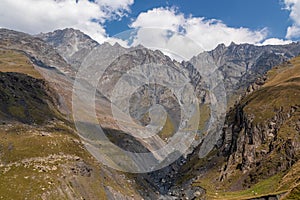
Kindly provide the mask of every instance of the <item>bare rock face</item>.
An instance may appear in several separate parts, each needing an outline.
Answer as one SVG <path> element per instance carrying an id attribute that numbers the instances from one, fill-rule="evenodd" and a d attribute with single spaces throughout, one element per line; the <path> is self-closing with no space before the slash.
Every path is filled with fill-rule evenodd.
<path id="1" fill-rule="evenodd" d="M 92 49 L 99 45 L 98 43 L 82 32 L 78 30 L 75 30 L 71 28 L 61 30 L 57 30 L 53 32 L 46 33 L 42 33 L 38 35 L 37 36 L 56 49 L 59 54 L 62 55 L 65 60 L 76 70 L 79 68 L 84 58 L 90 53 Z"/>
<path id="2" fill-rule="evenodd" d="M 179 141 L 195 133 L 192 126 L 198 123 L 191 124 L 190 118 L 198 111 L 195 107 L 199 106 L 196 99 L 195 88 L 191 83 L 189 71 L 178 63 L 173 61 L 159 51 L 153 51 L 142 47 L 138 48 L 124 49 L 116 45 L 112 46 L 105 44 L 95 49 L 86 59 L 82 66 L 82 71 L 78 72 L 86 77 L 85 81 L 92 85 L 94 84 L 93 77 L 98 78 L 99 82 L 96 82 L 98 91 L 110 101 L 113 107 L 114 120 L 118 121 L 120 128 L 127 133 L 137 137 L 140 142 L 151 152 L 156 159 L 162 161 L 168 157 L 171 152 L 167 151 L 163 153 L 155 153 L 167 144 L 156 134 L 163 129 L 167 117 L 175 130 L 185 130 L 186 134 L 182 138 L 176 137 L 173 142 Z M 153 167 L 151 163 L 144 167 L 148 168 Z M 147 116 L 151 118 L 150 122 L 146 120 Z M 145 156 L 140 158 L 144 162 Z M 193 137 L 187 138 L 192 141 Z M 167 139 L 171 137 L 172 133 L 169 135 Z M 178 153 L 185 153 L 183 150 Z M 77 95 L 81 97 L 87 95 Z M 145 136 L 145 140 L 140 136 Z M 82 103 L 87 105 L 90 103 Z"/>

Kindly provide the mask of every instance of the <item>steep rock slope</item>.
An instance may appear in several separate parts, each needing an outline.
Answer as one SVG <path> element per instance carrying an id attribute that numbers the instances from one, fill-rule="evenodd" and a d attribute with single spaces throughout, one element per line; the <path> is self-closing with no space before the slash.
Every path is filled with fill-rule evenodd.
<path id="1" fill-rule="evenodd" d="M 35 79 L 22 74 L 14 73 L 10 73 L 0 73 L 1 82 L 0 83 L 1 93 L 0 97 L 1 101 L 1 109 L 2 118 L 11 119 L 15 119 L 24 123 L 37 123 L 39 124 L 48 119 L 48 120 L 54 117 L 54 113 L 49 112 L 48 103 L 49 101 L 53 101 L 47 94 L 47 87 L 44 82 L 45 81 Z"/>
<path id="2" fill-rule="evenodd" d="M 154 159 L 161 159 L 155 150 L 160 149 L 177 130 L 180 125 L 180 110 L 183 109 L 181 104 L 185 99 L 177 98 L 173 95 L 177 92 L 176 87 L 180 88 L 189 81 L 192 88 L 192 92 L 197 94 L 198 98 L 204 96 L 205 92 L 201 86 L 201 76 L 197 72 L 192 65 L 183 65 L 172 60 L 159 51 L 153 51 L 140 46 L 135 48 L 126 49 L 121 47 L 117 44 L 113 46 L 106 43 L 101 45 L 85 60 L 84 67 L 88 67 L 83 71 L 90 75 L 91 79 L 85 81 L 89 81 L 94 77 L 100 77 L 98 84 L 99 90 L 105 97 L 121 110 L 122 115 L 112 116 L 110 105 L 97 98 L 97 102 L 100 112 L 98 115 L 100 123 L 102 127 L 108 127 L 116 129 L 121 126 L 125 127 L 126 133 L 120 134 L 116 131 L 110 133 L 109 136 L 114 143 L 132 152 L 144 152 L 146 150 L 153 153 Z M 144 192 L 145 198 L 158 198 L 160 194 L 164 195 L 168 195 L 168 190 L 173 183 L 178 165 L 182 165 L 184 158 L 180 158 L 173 166 L 168 166 L 161 170 L 146 174 L 132 175 L 137 181 L 147 192 Z M 151 107 L 158 103 L 163 106 L 168 113 L 165 124 L 163 120 L 158 121 L 162 123 L 162 129 L 157 131 L 158 134 L 147 138 L 138 138 L 134 139 L 132 135 L 137 132 L 144 134 L 145 127 L 151 124 L 155 119 L 149 119 L 149 111 Z M 124 98 L 139 84 L 145 81 L 128 99 Z M 91 113 L 89 109 L 82 109 L 80 115 L 88 116 Z M 113 159 L 110 162 L 115 162 L 119 160 L 113 158 L 120 155 L 108 155 L 107 159 Z M 83 103 L 90 100 L 82 98 L 82 105 L 91 105 L 88 103 Z M 117 87 L 120 93 L 115 93 L 117 96 L 112 97 L 113 92 Z M 164 88 L 163 83 L 172 84 L 168 88 Z M 124 81 L 118 87 L 114 86 L 120 81 Z M 129 121 L 129 117 L 133 118 L 135 122 Z M 155 80 L 157 84 L 148 84 Z M 187 98 L 191 93 L 186 93 L 185 98 Z M 85 97 L 84 93 L 78 97 Z M 117 116 L 118 118 L 118 123 L 115 122 Z M 144 161 L 143 156 L 139 160 Z M 145 167 L 151 167 L 150 163 Z M 90 90 L 86 88 L 87 94 Z M 106 150 L 106 153 L 113 153 Z M 187 110 L 187 114 L 192 111 Z M 129 100 L 130 105 L 126 104 Z M 185 83 L 180 86 L 179 83 Z M 156 113 L 156 116 L 162 117 Z M 99 143 L 98 140 L 95 144 Z"/>

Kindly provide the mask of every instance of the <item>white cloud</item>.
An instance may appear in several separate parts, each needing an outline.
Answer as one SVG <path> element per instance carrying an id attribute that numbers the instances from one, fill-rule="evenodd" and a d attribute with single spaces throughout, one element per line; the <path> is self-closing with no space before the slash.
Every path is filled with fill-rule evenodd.
<path id="1" fill-rule="evenodd" d="M 124 15 L 124 11 L 129 11 L 130 9 L 130 7 L 128 7 L 134 3 L 134 0 L 96 0 L 95 2 L 99 5 L 101 5 L 104 10 L 112 15 L 122 16 Z"/>
<path id="2" fill-rule="evenodd" d="M 212 19 L 213 20 L 206 20 L 202 18 L 188 18 L 187 21 L 186 28 L 187 36 L 191 38 L 196 38 L 196 41 L 201 44 L 204 48 L 208 50 L 216 47 L 218 44 L 223 43 L 228 46 L 232 41 L 238 44 L 243 43 L 247 43 L 254 44 L 258 43 L 264 39 L 267 35 L 267 29 L 262 29 L 257 31 L 253 31 L 249 29 L 245 28 L 235 28 L 229 27 L 220 21 Z"/>
<path id="3" fill-rule="evenodd" d="M 299 38 L 300 36 L 300 26 L 294 25 L 291 26 L 287 28 L 286 38 L 290 39 L 293 38 Z"/>
<path id="4" fill-rule="evenodd" d="M 187 59 L 199 53 L 204 50 L 211 50 L 221 43 L 228 45 L 232 42 L 238 43 L 248 43 L 255 44 L 259 43 L 265 39 L 267 35 L 267 30 L 263 29 L 255 31 L 245 28 L 233 28 L 226 25 L 221 21 L 213 19 L 208 20 L 204 18 L 196 17 L 186 17 L 182 14 L 177 12 L 174 8 L 156 8 L 140 14 L 137 18 L 131 25 L 132 28 L 142 28 L 138 33 L 134 44 L 140 43 L 147 47 L 159 49 L 172 52 Z M 171 35 L 167 30 L 170 30 L 176 32 L 180 32 L 181 34 L 175 34 Z"/>
<path id="5" fill-rule="evenodd" d="M 294 41 L 289 40 L 285 40 L 276 38 L 268 38 L 270 39 L 266 39 L 261 45 L 283 45 L 292 43 Z"/>
<path id="6" fill-rule="evenodd" d="M 87 0 L 79 0 L 77 4 L 75 0 L 0 0 L 0 27 L 8 28 L 34 34 L 41 32 L 46 32 L 69 27 L 78 29 L 90 35 L 91 37 L 99 42 L 103 42 L 107 36 L 103 24 L 107 20 L 123 16 L 126 12 L 130 10 L 129 7 L 133 2 L 133 0 L 121 0 L 117 1 L 103 0 L 97 0 L 94 2 L 90 2 Z"/>
<path id="7" fill-rule="evenodd" d="M 287 28 L 286 38 L 290 39 L 295 38 L 300 38 L 300 0 L 284 0 L 285 6 L 286 4 L 286 9 L 290 11 L 290 15 L 289 16 L 292 21 L 293 21 L 293 25 Z"/>
<path id="8" fill-rule="evenodd" d="M 156 28 L 166 29 L 174 31 L 178 30 L 179 26 L 185 23 L 185 19 L 182 13 L 176 13 L 175 9 L 153 8 L 155 9 L 149 10 L 146 12 L 140 13 L 136 20 L 131 24 L 131 27 L 138 28 L 136 27 Z"/>

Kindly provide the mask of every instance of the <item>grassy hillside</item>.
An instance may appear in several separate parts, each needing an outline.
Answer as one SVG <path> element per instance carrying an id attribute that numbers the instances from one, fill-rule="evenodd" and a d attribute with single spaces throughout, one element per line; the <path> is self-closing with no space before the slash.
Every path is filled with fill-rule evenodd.
<path id="1" fill-rule="evenodd" d="M 252 94 L 243 100 L 242 104 L 247 104 L 245 107 L 245 112 L 250 113 L 254 115 L 254 121 L 257 123 L 263 122 L 273 117 L 276 111 L 280 109 L 287 110 L 291 108 L 291 106 L 298 105 L 300 104 L 300 57 L 297 57 L 289 62 L 277 67 L 275 67 L 267 73 L 267 82 L 263 85 L 261 89 Z"/>
<path id="2" fill-rule="evenodd" d="M 0 49 L 0 71 L 3 72 L 16 72 L 25 74 L 38 79 L 42 79 L 42 77 L 38 71 L 36 71 L 30 61 L 26 56 L 19 52 L 11 50 L 6 50 Z"/>
<path id="3" fill-rule="evenodd" d="M 128 196 L 135 195 L 132 184 L 126 181 L 122 174 L 110 171 L 96 161 L 85 149 L 79 138 L 75 135 L 73 130 L 63 123 L 58 121 L 54 121 L 42 126 L 36 126 L 20 124 L 14 124 L 0 125 L 0 199 L 83 199 L 106 199 L 106 190 L 110 187 L 117 193 Z"/>

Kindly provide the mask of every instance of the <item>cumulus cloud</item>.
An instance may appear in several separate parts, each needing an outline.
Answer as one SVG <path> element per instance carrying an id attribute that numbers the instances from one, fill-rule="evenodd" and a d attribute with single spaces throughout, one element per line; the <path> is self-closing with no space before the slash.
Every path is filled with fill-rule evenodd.
<path id="1" fill-rule="evenodd" d="M 144 12 L 140 13 L 136 20 L 131 24 L 131 27 L 137 28 L 138 27 L 157 28 L 168 29 L 173 31 L 177 31 L 180 26 L 181 25 L 185 23 L 186 19 L 185 19 L 183 14 L 179 13 L 176 13 L 175 9 L 161 8 L 154 8 L 154 9 Z"/>
<path id="2" fill-rule="evenodd" d="M 106 39 L 107 35 L 103 25 L 106 20 L 114 19 L 122 16 L 131 9 L 128 7 L 133 4 L 133 0 L 121 0 L 117 1 L 105 0 L 96 0 L 93 2 L 86 0 L 80 0 L 76 2 L 75 0 L 0 0 L 0 26 L 33 34 L 44 32 L 52 31 L 56 29 L 62 29 L 68 27 L 79 29 L 89 35 L 94 39 L 101 43 Z"/>
<path id="3" fill-rule="evenodd" d="M 180 55 L 185 59 L 188 59 L 197 54 L 205 50 L 211 50 L 221 43 L 228 45 L 232 42 L 238 43 L 247 43 L 256 44 L 261 42 L 267 37 L 267 29 L 264 29 L 253 31 L 247 28 L 242 27 L 238 28 L 229 27 L 221 21 L 213 19 L 207 19 L 200 17 L 191 17 L 193 16 L 186 17 L 181 13 L 177 12 L 175 8 L 157 8 L 141 13 L 131 25 L 132 28 L 141 28 L 141 31 L 138 31 L 134 44 L 141 43 L 147 47 L 159 49 L 163 50 L 165 52 L 169 50 L 175 54 Z M 171 34 L 168 30 L 176 32 L 181 34 Z"/>
<path id="4" fill-rule="evenodd" d="M 261 45 L 283 45 L 288 44 L 294 42 L 291 40 L 286 40 L 275 38 L 268 38 L 270 39 L 266 39 Z"/>
<path id="5" fill-rule="evenodd" d="M 300 0 L 284 0 L 285 5 L 287 6 L 284 8 L 290 11 L 290 15 L 289 16 L 292 21 L 293 21 L 293 25 L 287 28 L 286 38 L 290 39 L 295 38 L 300 38 Z"/>

